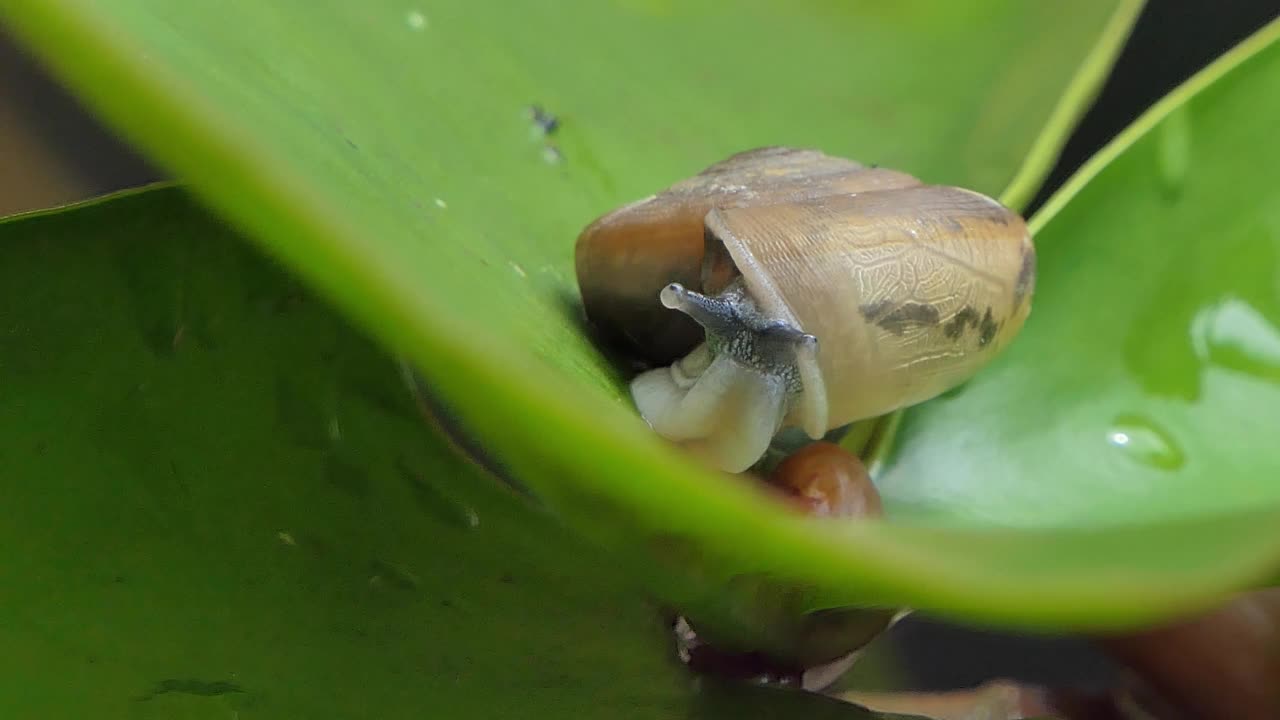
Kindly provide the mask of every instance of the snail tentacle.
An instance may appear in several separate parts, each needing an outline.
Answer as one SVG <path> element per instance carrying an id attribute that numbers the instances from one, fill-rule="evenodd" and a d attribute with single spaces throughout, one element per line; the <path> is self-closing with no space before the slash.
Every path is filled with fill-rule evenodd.
<path id="1" fill-rule="evenodd" d="M 687 314 L 706 329 L 706 341 L 672 366 L 649 371 L 632 380 L 632 395 L 643 417 L 657 433 L 671 440 L 685 442 L 693 452 L 709 457 L 733 473 L 747 469 L 759 459 L 806 387 L 798 362 L 798 355 L 815 351 L 817 339 L 784 320 L 767 316 L 759 310 L 740 282 L 711 298 L 673 283 L 663 289 L 659 298 L 664 305 Z"/>

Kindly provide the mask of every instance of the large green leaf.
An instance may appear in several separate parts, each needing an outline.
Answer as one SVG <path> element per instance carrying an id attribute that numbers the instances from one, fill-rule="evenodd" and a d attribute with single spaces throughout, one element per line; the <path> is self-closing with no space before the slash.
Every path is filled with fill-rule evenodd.
<path id="1" fill-rule="evenodd" d="M 1280 455 L 1274 447 L 1280 414 L 1280 181 L 1273 168 L 1280 164 L 1280 147 L 1272 139 L 1280 116 L 1280 44 L 1273 43 L 1280 25 L 1273 25 L 1240 53 L 1241 65 L 1219 64 L 1155 109 L 1097 159 L 1036 219 L 1041 270 L 1033 318 L 1009 352 L 956 395 L 908 412 L 900 456 L 879 479 L 898 519 L 949 523 L 1081 527 L 1215 518 L 1205 529 L 1234 524 L 1238 514 L 1280 509 Z M 1202 541 L 1190 535 L 1168 550 L 1172 560 L 1184 544 Z"/>
<path id="2" fill-rule="evenodd" d="M 358 4 L 5 0 L 0 7 L 42 55 L 127 134 L 398 352 L 404 352 L 473 431 L 566 519 L 634 560 L 634 568 L 666 599 L 741 620 L 743 633 L 759 632 L 742 599 L 793 586 L 835 603 L 911 604 L 997 619 L 1132 619 L 1187 602 L 1207 586 L 1177 595 L 1188 566 L 1203 570 L 1208 556 L 1191 555 L 1174 569 L 1139 546 L 1110 568 L 1052 561 L 1060 538 L 945 533 L 877 524 L 821 528 L 783 515 L 741 482 L 703 472 L 653 437 L 626 402 L 618 373 L 580 331 L 571 266 L 573 236 L 596 213 L 656 189 L 734 151 L 761 144 L 809 145 L 997 194 L 1019 172 L 1009 197 L 1027 197 L 1126 34 L 1139 3 L 834 3 L 697 3 L 445 4 L 419 7 L 383 1 Z M 540 102 L 564 119 L 553 164 L 520 113 L 527 102 Z M 1131 593 L 1101 594 L 1090 586 L 1126 561 L 1141 570 Z M 1198 576 L 1216 586 L 1257 571 L 1257 558 L 1235 556 Z"/>
<path id="3" fill-rule="evenodd" d="M 670 124 L 626 102 L 589 105 L 618 124 L 565 124 L 558 175 L 503 143 L 499 107 L 542 51 L 563 58 L 546 43 L 530 43 L 543 16 L 490 18 L 482 34 L 475 15 L 400 15 L 402 35 L 356 57 L 322 52 L 346 39 L 386 35 L 367 7 L 344 19 L 335 8 L 318 9 L 301 22 L 286 10 L 227 13 L 225 7 L 113 5 L 109 11 L 69 4 L 16 5 L 12 15 L 76 84 L 157 155 L 190 176 L 198 188 L 390 341 L 412 355 L 460 414 L 559 509 L 619 548 L 664 552 L 669 565 L 651 569 L 654 584 L 681 601 L 707 602 L 721 580 L 749 573 L 783 582 L 806 583 L 828 601 L 919 605 L 990 618 L 1106 622 L 1149 617 L 1184 606 L 1262 572 L 1271 548 L 1262 542 L 1218 560 L 1221 551 L 1258 536 L 1268 519 L 1237 523 L 1174 560 L 1145 541 L 1144 531 L 1119 529 L 1116 536 L 964 533 L 885 525 L 816 529 L 776 515 L 744 488 L 694 471 L 650 438 L 622 402 L 601 402 L 618 384 L 558 305 L 568 287 L 567 239 L 593 187 L 608 204 L 677 174 L 659 165 L 680 154 L 678 138 L 698 122 Z M 919 114 L 976 131 L 975 116 L 956 109 L 981 97 L 978 108 L 1003 107 L 989 95 L 949 92 L 963 83 L 951 75 L 970 65 L 906 62 L 939 48 L 957 55 L 942 39 L 962 37 L 975 47 L 1022 47 L 1029 55 L 1072 35 L 1019 4 L 996 14 L 926 23 L 860 22 L 865 42 L 840 45 L 850 53 L 884 51 L 885 37 L 903 54 L 899 82 L 877 85 L 888 108 L 922 97 L 948 99 L 947 111 Z M 708 74 L 690 73 L 702 115 L 728 117 L 733 102 L 708 89 L 735 86 L 713 71 L 733 67 L 738 84 L 758 88 L 773 61 L 753 67 L 738 56 L 714 50 L 721 19 L 684 8 L 692 17 L 653 19 L 651 33 L 701 26 L 704 54 L 685 58 Z M 436 62 L 434 93 L 389 92 L 389 75 L 369 72 L 423 52 L 456 53 L 458 37 L 525 49 L 511 53 L 479 53 L 467 70 Z M 881 159 L 931 178 L 990 189 L 973 165 L 958 161 L 930 174 L 925 159 L 913 161 L 905 143 Z M 770 109 L 814 105 L 812 93 L 829 94 L 832 80 L 810 71 L 820 90 L 791 76 L 771 94 Z M 848 125 L 816 112 L 782 141 L 864 151 L 823 137 Z M 710 159 L 753 141 L 720 125 L 703 129 Z M 1030 66 L 1021 55 L 1007 54 L 972 76 L 980 87 Z M 600 82 L 579 64 L 561 72 L 583 103 L 600 98 Z M 953 153 L 956 137 L 900 123 L 917 149 L 940 137 Z M 78 41 L 104 51 L 91 64 L 55 52 Z M 657 130 L 673 133 L 669 151 L 655 152 L 634 139 Z M 797 48 L 810 48 L 840 14 L 819 16 Z M 1098 583 L 1123 567 L 1136 571 L 1122 591 L 1103 591 Z M 549 92 L 538 97 L 582 121 L 587 111 Z M 1023 105 L 1025 85 L 1003 112 L 1022 121 L 1037 116 Z M 535 357 L 566 373 L 548 374 L 536 363 L 514 375 L 509 368 Z M 282 53 L 264 37 L 282 31 L 298 42 Z M 600 152 L 590 153 L 589 127 L 608 127 Z M 1097 547 L 1129 538 L 1124 550 L 1097 559 Z M 608 185 L 616 166 L 641 186 Z M 710 582 L 679 594 L 692 569 Z M 897 130 L 879 129 L 876 144 L 890 150 Z M 512 20 L 521 28 L 516 39 L 494 31 Z M 442 17 L 471 32 L 438 33 Z M 1187 529 L 1169 524 L 1153 534 L 1180 537 Z M 979 26 L 1004 42 L 974 42 Z M 226 18 L 235 18 L 235 32 L 214 32 Z M 976 155 L 991 155 L 990 147 L 960 143 Z M 565 379 L 578 381 L 585 391 L 565 394 Z M 936 96 L 921 85 L 942 75 Z M 885 67 L 883 52 L 860 63 Z M 865 85 L 849 97 L 877 98 Z M 863 109 L 850 115 L 866 123 L 875 115 Z M 479 408 L 479 399 L 495 401 L 496 411 Z M 634 61 L 634 54 L 595 54 Z M 734 18 L 764 18 L 747 10 Z"/>
<path id="4" fill-rule="evenodd" d="M 798 693 L 760 690 L 743 695 L 691 679 L 677 660 L 665 620 L 602 556 L 456 457 L 422 422 L 394 363 L 177 191 L 162 189 L 64 213 L 0 223 L 0 369 L 6 382 L 0 409 L 0 451 L 4 472 L 0 574 L 1 716 L 8 718 L 410 718 L 433 717 L 725 718 L 794 716 L 869 720 L 859 708 Z"/>
<path id="5" fill-rule="evenodd" d="M 588 341 L 564 301 L 575 297 L 571 243 L 593 215 L 657 189 L 743 148 L 769 144 L 806 145 L 997 194 L 1005 189 L 1046 124 L 1053 130 L 1042 145 L 1056 147 L 1118 47 L 1140 3 L 1096 0 L 1069 8 L 1004 0 L 958 4 L 813 2 L 800 8 L 784 3 L 684 3 L 646 2 L 561 4 L 448 2 L 419 8 L 396 1 L 353 3 L 131 0 L 110 3 L 4 0 L 10 18 L 87 97 L 101 105 L 129 135 L 397 345 L 455 345 L 460 352 L 515 354 L 508 364 L 540 359 L 587 392 L 621 395 L 616 371 Z M 523 112 L 530 102 L 543 104 L 562 118 L 556 162 L 549 163 Z M 1033 181 L 1053 160 L 1043 155 L 1024 172 Z M 417 360 L 431 366 L 435 354 L 423 347 Z M 470 403 L 503 389 L 480 387 Z M 1073 102 L 1058 103 L 1069 86 Z"/>
<path id="6" fill-rule="evenodd" d="M 801 143 L 909 169 L 928 179 L 998 191 L 1049 117 L 1060 132 L 1078 107 L 1054 103 L 1071 78 L 1097 77 L 1134 7 L 1029 4 L 864 6 L 810 5 L 801 13 L 748 3 L 723 16 L 702 5 L 576 5 L 566 10 L 504 6 L 487 17 L 472 4 L 415 9 L 387 4 L 271 6 L 185 3 L 20 3 L 9 0 L 10 16 L 72 83 L 133 137 L 395 348 L 408 353 L 467 424 L 564 515 L 620 549 L 665 561 L 641 570 L 668 598 L 713 605 L 730 577 L 804 586 L 823 602 L 908 603 L 977 618 L 1098 624 L 1147 619 L 1208 600 L 1273 568 L 1276 547 L 1261 461 L 1238 460 L 1258 437 L 1205 430 L 1236 410 L 1216 399 L 1182 416 L 1134 395 L 1100 430 L 1129 437 L 1128 458 L 1089 476 L 1092 465 L 1038 462 L 1031 477 L 997 467 L 1011 455 L 1045 456 L 1034 442 L 974 449 L 972 426 L 993 418 L 982 398 L 1019 364 L 1038 370 L 1045 353 L 1067 356 L 1049 337 L 1107 338 L 1074 320 L 1057 329 L 1053 309 L 1036 314 L 1023 351 L 955 400 L 910 423 L 901 460 L 884 480 L 893 516 L 931 519 L 931 528 L 890 523 L 819 528 L 777 515 L 748 488 L 695 470 L 653 439 L 623 401 L 615 372 L 589 344 L 562 301 L 573 298 L 568 259 L 573 231 L 600 209 L 654 189 L 732 150 L 767 142 Z M 1046 232 L 1041 307 L 1088 269 L 1113 300 L 1131 289 L 1146 305 L 1126 339 L 1130 366 L 1157 365 L 1142 392 L 1185 392 L 1189 380 L 1156 347 L 1172 338 L 1161 297 L 1141 295 L 1143 283 L 1117 277 L 1109 287 L 1103 253 L 1055 261 L 1052 226 Z M 1223 304 L 1192 324 L 1213 365 L 1257 371 L 1257 348 L 1233 348 L 1232 323 L 1265 321 L 1268 308 L 1253 287 L 1234 305 L 1221 283 L 1231 264 L 1214 259 L 1181 316 L 1212 296 Z M 1186 208 L 1223 200 L 1191 192 L 1200 137 L 1232 136 L 1236 126 L 1186 133 L 1166 123 L 1161 176 Z M 1249 105 L 1274 75 L 1243 69 L 1213 98 L 1255 118 L 1274 118 L 1274 107 Z M 542 101 L 564 118 L 556 164 L 545 161 L 544 141 L 530 140 L 519 106 Z M 1068 393 L 1005 395 L 1023 406 L 1075 409 Z M 1230 488 L 1209 503 L 1188 489 L 1205 487 L 1211 460 Z M 1136 525 L 1115 511 L 1120 498 L 1159 524 Z M 1082 73 L 1075 66 L 1109 16 L 1108 29 Z M 1119 464 L 1135 457 L 1167 467 L 1158 473 Z M 1153 444 L 1163 436 L 1181 449 L 1179 474 L 1169 473 L 1180 457 Z M 1108 362 L 1101 354 L 1079 365 L 1091 373 Z M 1113 224 L 1109 252 L 1128 247 Z M 1129 184 L 1120 180 L 1107 195 L 1121 202 Z M 975 522 L 978 528 L 946 530 L 933 525 Z M 988 528 L 992 525 L 1035 525 L 1025 532 Z M 1083 388 L 1081 374 L 1054 387 Z M 957 446 L 974 461 L 941 452 Z"/>

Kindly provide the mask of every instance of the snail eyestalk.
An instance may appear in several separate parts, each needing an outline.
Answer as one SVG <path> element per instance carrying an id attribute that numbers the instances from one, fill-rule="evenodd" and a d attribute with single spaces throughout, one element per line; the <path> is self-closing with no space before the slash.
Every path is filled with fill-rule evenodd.
<path id="1" fill-rule="evenodd" d="M 673 282 L 660 292 L 661 304 L 690 316 L 704 328 L 707 338 L 687 356 L 666 367 L 645 372 L 632 381 L 631 391 L 640 413 L 659 435 L 680 443 L 729 472 L 743 472 L 760 459 L 792 410 L 800 405 L 807 386 L 799 358 L 813 358 L 818 340 L 790 323 L 763 314 L 739 280 L 715 297 L 708 297 Z"/>

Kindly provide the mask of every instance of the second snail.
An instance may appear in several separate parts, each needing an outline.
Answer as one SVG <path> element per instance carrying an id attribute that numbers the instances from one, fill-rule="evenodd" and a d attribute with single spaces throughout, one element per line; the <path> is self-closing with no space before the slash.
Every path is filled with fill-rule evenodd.
<path id="1" fill-rule="evenodd" d="M 1015 338 L 1029 315 L 1035 279 L 1035 251 L 1024 219 L 995 200 L 968 189 L 925 184 L 904 172 L 872 167 L 812 150 L 775 147 L 743 151 L 657 194 L 605 214 L 582 231 L 576 246 L 576 270 L 587 316 L 600 332 L 656 366 L 631 380 L 631 395 L 641 415 L 658 433 L 723 470 L 740 473 L 758 462 L 781 429 L 797 427 L 815 441 L 832 429 L 929 400 L 971 378 Z"/>

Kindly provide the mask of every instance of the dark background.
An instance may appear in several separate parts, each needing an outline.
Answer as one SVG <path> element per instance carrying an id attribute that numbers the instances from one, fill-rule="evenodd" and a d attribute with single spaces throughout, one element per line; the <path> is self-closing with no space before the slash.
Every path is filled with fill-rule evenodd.
<path id="1" fill-rule="evenodd" d="M 131 152 L 54 83 L 0 28 L 0 215 L 61 204 L 163 178 L 163 174 Z M 1060 160 L 1027 215 L 1080 165 L 1156 100 L 1229 48 L 1280 14 L 1280 0 L 1150 0 L 1103 91 L 1068 143 Z M 1032 638 L 965 630 L 915 617 L 894 628 L 879 651 L 892 655 L 918 688 L 935 689 L 970 686 L 993 677 L 1012 677 L 1035 683 L 1065 683 L 1094 688 L 1107 680 L 1115 669 L 1083 640 Z"/>

